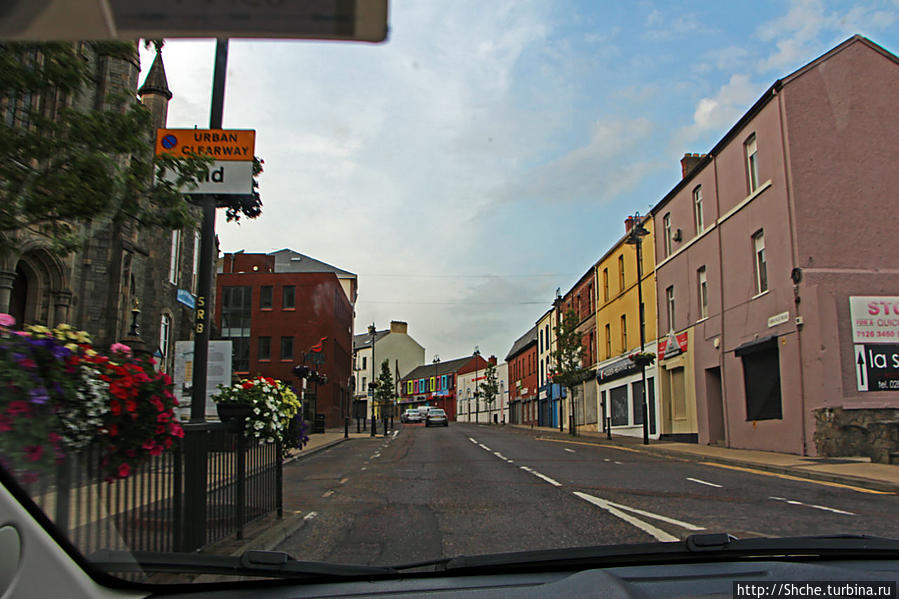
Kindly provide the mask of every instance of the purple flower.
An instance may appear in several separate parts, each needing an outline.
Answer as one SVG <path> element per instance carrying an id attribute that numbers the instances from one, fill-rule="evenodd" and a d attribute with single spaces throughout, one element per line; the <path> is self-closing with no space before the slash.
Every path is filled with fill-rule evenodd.
<path id="1" fill-rule="evenodd" d="M 52 388 L 53 386 L 53 391 L 58 395 L 64 395 L 64 390 L 58 381 L 53 381 Z"/>
<path id="2" fill-rule="evenodd" d="M 33 389 L 29 392 L 29 401 L 34 404 L 43 404 L 47 402 L 49 398 L 47 391 L 44 387 L 37 387 L 39 388 Z"/>
<path id="3" fill-rule="evenodd" d="M 69 356 L 71 353 L 67 348 L 61 345 L 54 344 L 51 348 L 51 352 L 55 359 L 61 360 Z"/>

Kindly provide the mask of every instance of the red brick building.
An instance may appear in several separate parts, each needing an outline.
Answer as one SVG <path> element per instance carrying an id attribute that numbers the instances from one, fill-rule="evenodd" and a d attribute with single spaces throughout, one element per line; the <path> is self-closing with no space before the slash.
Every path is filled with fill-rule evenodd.
<path id="1" fill-rule="evenodd" d="M 352 338 L 354 307 L 357 291 L 357 279 L 355 275 L 293 251 L 286 249 L 266 254 L 226 253 L 219 261 L 216 284 L 215 321 L 222 338 L 233 341 L 232 372 L 242 377 L 261 375 L 274 377 L 296 385 L 298 381 L 291 372 L 295 365 L 306 363 L 327 376 L 328 383 L 306 390 L 304 400 L 307 420 L 315 413 L 325 414 L 326 426 L 341 426 L 350 406 L 351 396 L 349 381 L 352 374 Z M 310 352 L 320 341 L 322 352 Z"/>
<path id="2" fill-rule="evenodd" d="M 538 395 L 539 385 L 538 366 L 537 327 L 535 326 L 515 342 L 506 358 L 508 365 L 509 389 L 509 402 L 510 424 L 537 424 L 538 418 Z"/>

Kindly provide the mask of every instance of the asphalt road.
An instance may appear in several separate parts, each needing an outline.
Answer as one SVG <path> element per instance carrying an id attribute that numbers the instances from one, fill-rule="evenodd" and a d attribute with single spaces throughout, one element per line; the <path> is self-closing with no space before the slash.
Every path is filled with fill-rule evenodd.
<path id="1" fill-rule="evenodd" d="M 899 537 L 899 497 L 817 481 L 751 473 L 726 466 L 649 455 L 626 448 L 603 447 L 584 443 L 541 440 L 520 429 L 453 423 L 447 429 L 408 425 L 387 438 L 354 439 L 284 467 L 284 512 L 300 514 L 305 525 L 277 548 L 299 559 L 346 563 L 389 565 L 450 556 L 594 545 L 677 540 L 695 532 L 728 532 L 738 537 L 812 535 L 851 533 Z"/>

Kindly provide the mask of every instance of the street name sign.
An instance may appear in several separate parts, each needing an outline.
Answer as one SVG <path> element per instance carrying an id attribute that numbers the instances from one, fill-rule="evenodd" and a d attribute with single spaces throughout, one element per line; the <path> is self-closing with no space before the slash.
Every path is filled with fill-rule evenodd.
<path id="1" fill-rule="evenodd" d="M 182 189 L 184 194 L 238 194 L 243 195 L 252 193 L 253 160 L 255 147 L 255 130 L 167 129 L 158 129 L 155 149 L 156 155 L 168 155 L 178 158 L 186 158 L 192 155 L 211 157 L 215 160 L 210 166 L 207 177 L 199 181 L 196 187 Z"/>

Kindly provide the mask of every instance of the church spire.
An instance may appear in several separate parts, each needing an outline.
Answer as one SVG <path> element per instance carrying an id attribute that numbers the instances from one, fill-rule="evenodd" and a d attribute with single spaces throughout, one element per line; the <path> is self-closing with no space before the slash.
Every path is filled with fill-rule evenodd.
<path id="1" fill-rule="evenodd" d="M 145 94 L 154 93 L 164 96 L 166 100 L 170 100 L 173 94 L 168 87 L 166 75 L 161 53 L 161 45 L 156 44 L 156 55 L 142 87 L 138 90 L 138 94 L 143 97 Z"/>

